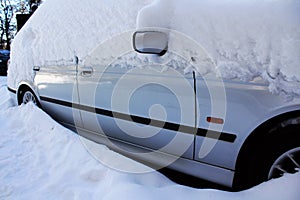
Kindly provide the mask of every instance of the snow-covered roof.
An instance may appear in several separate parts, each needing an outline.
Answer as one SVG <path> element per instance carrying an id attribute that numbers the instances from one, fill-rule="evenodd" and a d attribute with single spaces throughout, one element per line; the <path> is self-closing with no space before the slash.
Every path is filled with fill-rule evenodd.
<path id="1" fill-rule="evenodd" d="M 189 51 L 188 47 L 180 49 L 180 53 L 189 55 L 199 62 L 194 62 L 194 69 L 200 73 L 205 73 L 215 70 L 220 77 L 232 79 L 236 78 L 246 81 L 252 80 L 256 77 L 262 77 L 268 84 L 271 92 L 291 97 L 300 96 L 300 72 L 299 68 L 300 60 L 300 0 L 185 0 L 148 0 L 144 1 L 126 0 L 92 0 L 88 1 L 74 0 L 46 0 L 18 34 L 14 40 L 12 47 L 10 74 L 8 84 L 14 87 L 20 80 L 33 80 L 32 66 L 36 65 L 61 64 L 73 63 L 75 54 L 83 63 L 88 54 L 100 44 L 116 35 L 132 30 L 148 27 L 158 27 L 171 29 L 179 32 L 195 41 L 213 62 L 214 68 L 205 66 L 203 60 L 208 59 L 202 55 L 197 58 L 197 52 Z"/>
<path id="2" fill-rule="evenodd" d="M 155 0 L 152 4 L 147 6 L 140 11 L 137 22 L 138 28 L 153 27 L 159 27 L 178 31 L 191 39 L 205 50 L 207 54 L 214 61 L 215 69 L 219 76 L 229 79 L 237 78 L 246 81 L 252 80 L 256 77 L 262 77 L 269 85 L 270 91 L 284 95 L 299 96 L 300 92 L 300 0 L 190 0 L 183 1 L 179 0 Z M 203 70 L 206 66 L 201 64 L 201 59 L 205 60 L 207 57 L 200 56 L 198 64 L 194 64 L 195 69 L 202 73 L 209 70 Z M 181 54 L 188 53 L 190 47 L 182 45 L 181 48 L 172 50 Z M 190 57 L 195 57 L 195 52 L 190 52 Z M 174 43 L 179 42 L 176 39 Z"/>

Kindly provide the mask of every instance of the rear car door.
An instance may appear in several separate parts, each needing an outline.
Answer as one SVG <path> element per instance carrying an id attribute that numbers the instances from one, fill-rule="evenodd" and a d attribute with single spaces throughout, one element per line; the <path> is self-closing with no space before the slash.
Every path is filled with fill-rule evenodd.
<path id="1" fill-rule="evenodd" d="M 77 69 L 76 58 L 74 63 L 64 64 L 53 64 L 44 66 L 34 67 L 35 74 L 35 84 L 38 90 L 39 95 L 41 104 L 44 110 L 48 113 L 54 118 L 61 123 L 71 128 L 76 125 L 81 126 L 81 120 L 78 109 L 76 109 L 76 105 L 79 103 L 78 99 L 78 95 L 76 82 Z"/>

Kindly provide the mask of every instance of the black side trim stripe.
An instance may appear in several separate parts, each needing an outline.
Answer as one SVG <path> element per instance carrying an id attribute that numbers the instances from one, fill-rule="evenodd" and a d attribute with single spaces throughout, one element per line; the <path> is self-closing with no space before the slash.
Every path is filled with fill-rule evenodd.
<path id="1" fill-rule="evenodd" d="M 15 94 L 17 93 L 16 90 L 13 89 L 9 87 L 7 87 L 8 91 Z"/>
<path id="2" fill-rule="evenodd" d="M 123 113 L 115 112 L 103 109 L 86 106 L 68 102 L 50 98 L 48 97 L 40 97 L 41 100 L 44 101 L 60 105 L 77 109 L 88 112 L 94 113 L 105 116 L 119 119 L 133 122 L 145 125 L 149 125 L 155 127 L 166 129 L 166 130 L 177 131 L 181 132 L 195 135 L 220 140 L 227 142 L 234 143 L 237 137 L 236 135 L 228 133 L 222 133 L 194 127 L 168 122 L 161 121 L 147 118 L 138 116 L 125 114 Z"/>

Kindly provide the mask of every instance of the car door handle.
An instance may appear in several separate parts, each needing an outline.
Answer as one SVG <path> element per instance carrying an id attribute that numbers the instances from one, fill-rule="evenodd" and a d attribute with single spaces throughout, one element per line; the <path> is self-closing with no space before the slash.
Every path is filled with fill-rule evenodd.
<path id="1" fill-rule="evenodd" d="M 40 67 L 36 66 L 34 66 L 33 69 L 33 71 L 37 71 L 36 72 L 40 71 Z"/>
<path id="2" fill-rule="evenodd" d="M 91 67 L 82 67 L 81 70 L 81 74 L 80 72 L 81 76 L 91 76 L 93 72 L 93 68 Z"/>

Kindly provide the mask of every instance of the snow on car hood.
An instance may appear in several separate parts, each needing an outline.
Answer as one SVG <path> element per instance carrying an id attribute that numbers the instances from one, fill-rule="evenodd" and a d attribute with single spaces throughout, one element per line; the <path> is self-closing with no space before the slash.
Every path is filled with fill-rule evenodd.
<path id="1" fill-rule="evenodd" d="M 137 22 L 137 26 L 140 30 L 146 27 L 158 27 L 170 29 L 178 31 L 193 39 L 198 45 L 203 47 L 215 64 L 215 70 L 220 77 L 232 79 L 237 78 L 246 81 L 252 80 L 256 77 L 260 76 L 269 83 L 269 90 L 275 93 L 280 93 L 286 96 L 300 96 L 300 72 L 299 68 L 300 62 L 300 0 L 191 0 L 156 0 L 151 5 L 147 6 L 140 11 Z M 206 66 L 194 64 L 195 69 L 201 73 L 208 70 L 202 70 Z M 182 54 L 188 47 L 173 50 Z"/>

